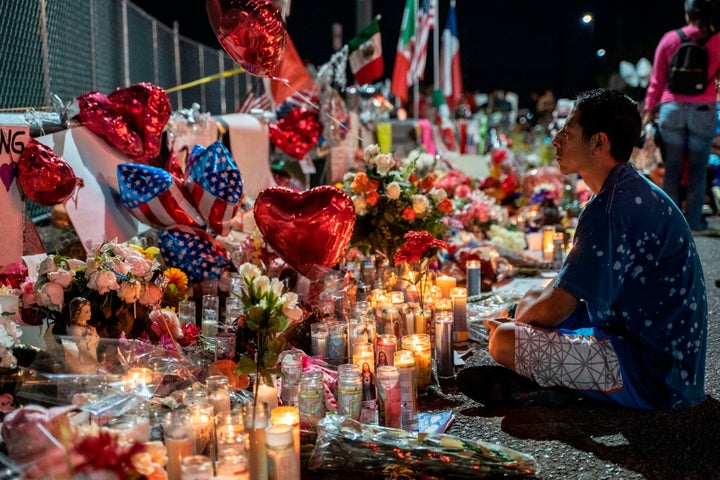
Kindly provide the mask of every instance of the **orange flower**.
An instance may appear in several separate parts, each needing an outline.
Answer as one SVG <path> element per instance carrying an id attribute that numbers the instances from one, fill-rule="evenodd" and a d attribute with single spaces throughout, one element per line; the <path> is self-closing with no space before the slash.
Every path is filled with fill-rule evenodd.
<path id="1" fill-rule="evenodd" d="M 410 207 L 407 207 L 403 210 L 402 215 L 406 220 L 410 221 L 414 221 L 415 219 L 415 213 L 412 207 L 408 206 Z"/>
<path id="2" fill-rule="evenodd" d="M 433 188 L 434 184 L 435 184 L 436 178 L 434 174 L 430 173 L 422 179 L 420 183 L 420 188 L 421 188 L 426 191 L 428 191 Z"/>
<path id="3" fill-rule="evenodd" d="M 172 266 L 171 268 L 165 270 L 164 274 L 167 279 L 169 284 L 174 284 L 176 287 L 180 295 L 183 295 L 187 289 L 188 285 L 188 278 L 186 274 L 181 270 Z"/>
<path id="4" fill-rule="evenodd" d="M 438 205 L 438 209 L 444 213 L 449 214 L 453 212 L 454 211 L 454 207 L 451 199 L 447 197 L 446 196 Z"/>
<path id="5" fill-rule="evenodd" d="M 365 172 L 360 172 L 356 174 L 356 175 L 350 187 L 357 192 L 362 193 L 373 191 L 377 189 L 380 183 L 376 180 L 371 180 Z"/>
<path id="6" fill-rule="evenodd" d="M 367 205 L 372 207 L 373 206 L 377 205 L 378 202 L 380 197 L 378 192 L 376 191 L 371 191 L 365 194 L 365 201 Z"/>

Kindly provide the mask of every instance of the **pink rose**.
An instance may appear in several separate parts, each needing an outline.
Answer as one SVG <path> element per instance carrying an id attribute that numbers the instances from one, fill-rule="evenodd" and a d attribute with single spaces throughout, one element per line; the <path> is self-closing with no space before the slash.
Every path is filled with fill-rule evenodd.
<path id="1" fill-rule="evenodd" d="M 140 297 L 141 292 L 142 288 L 141 284 L 135 281 L 125 281 L 120 284 L 118 290 L 118 295 L 124 302 L 129 304 L 137 301 Z"/>
<path id="2" fill-rule="evenodd" d="M 456 187 L 453 194 L 455 198 L 465 198 L 469 196 L 471 192 L 470 186 L 462 184 Z"/>
<path id="3" fill-rule="evenodd" d="M 152 272 L 153 262 L 140 255 L 129 257 L 126 260 L 127 265 L 129 265 L 131 274 L 139 278 L 144 278 Z"/>
<path id="4" fill-rule="evenodd" d="M 70 285 L 74 277 L 72 273 L 66 270 L 57 270 L 59 271 L 49 272 L 47 275 L 48 280 L 58 284 L 64 288 L 68 288 Z"/>
<path id="5" fill-rule="evenodd" d="M 96 270 L 91 272 L 90 271 L 86 272 L 86 277 L 88 280 L 88 287 L 97 291 L 101 294 L 105 294 L 113 290 L 118 290 L 117 276 L 112 272 L 108 271 L 100 271 Z"/>
<path id="6" fill-rule="evenodd" d="M 64 290 L 62 286 L 54 282 L 46 282 L 37 293 L 37 303 L 41 306 L 57 311 L 62 311 L 62 307 L 64 304 Z"/>

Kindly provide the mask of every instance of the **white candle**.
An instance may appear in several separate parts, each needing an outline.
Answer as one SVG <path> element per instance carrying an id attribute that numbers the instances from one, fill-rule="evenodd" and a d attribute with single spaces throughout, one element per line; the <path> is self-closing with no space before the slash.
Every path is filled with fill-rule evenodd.
<path id="1" fill-rule="evenodd" d="M 278 406 L 277 389 L 273 377 L 273 381 L 272 385 L 268 385 L 263 379 L 255 379 L 260 382 L 257 387 L 257 399 L 258 403 L 266 403 L 269 411 Z"/>
<path id="2" fill-rule="evenodd" d="M 273 409 L 270 416 L 270 423 L 273 425 L 290 425 L 293 429 L 293 433 L 294 445 L 297 457 L 300 458 L 300 430 L 299 425 L 300 419 L 298 407 L 288 406 L 280 406 Z"/>
<path id="3" fill-rule="evenodd" d="M 189 406 L 189 410 L 190 416 L 190 422 L 192 426 L 193 436 L 193 453 L 196 455 L 206 455 L 214 459 L 215 440 L 214 439 L 214 412 L 213 405 L 208 403 L 204 404 L 200 403 Z"/>
<path id="4" fill-rule="evenodd" d="M 414 352 L 407 350 L 400 350 L 395 352 L 394 357 L 394 365 L 399 368 L 400 376 L 401 418 L 401 429 L 408 431 L 417 431 L 418 427 L 417 422 L 417 388 L 415 378 L 415 361 Z"/>
<path id="5" fill-rule="evenodd" d="M 401 343 L 403 350 L 408 350 L 413 351 L 415 355 L 415 359 L 417 378 L 417 387 L 419 391 L 425 390 L 431 383 L 431 350 L 430 335 L 426 334 L 414 334 L 403 337 Z"/>

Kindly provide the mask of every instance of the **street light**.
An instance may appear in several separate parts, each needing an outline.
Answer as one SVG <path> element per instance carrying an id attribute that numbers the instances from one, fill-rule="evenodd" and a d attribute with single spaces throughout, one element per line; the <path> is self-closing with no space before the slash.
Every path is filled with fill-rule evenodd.
<path id="1" fill-rule="evenodd" d="M 593 18 L 592 14 L 588 13 L 586 13 L 581 17 L 581 21 L 585 24 L 590 24 L 593 20 Z"/>

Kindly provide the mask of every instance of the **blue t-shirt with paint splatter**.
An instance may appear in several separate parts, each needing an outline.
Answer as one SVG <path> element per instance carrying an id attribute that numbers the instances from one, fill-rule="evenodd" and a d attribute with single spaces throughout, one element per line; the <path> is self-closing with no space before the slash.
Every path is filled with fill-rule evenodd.
<path id="1" fill-rule="evenodd" d="M 652 408 L 678 408 L 696 405 L 703 400 L 707 325 L 707 301 L 702 268 L 692 235 L 681 212 L 665 193 L 628 165 L 623 163 L 611 171 L 601 190 L 587 205 L 579 219 L 574 244 L 554 284 L 585 301 L 590 324 L 608 335 L 619 358 L 625 388 L 630 388 Z"/>

